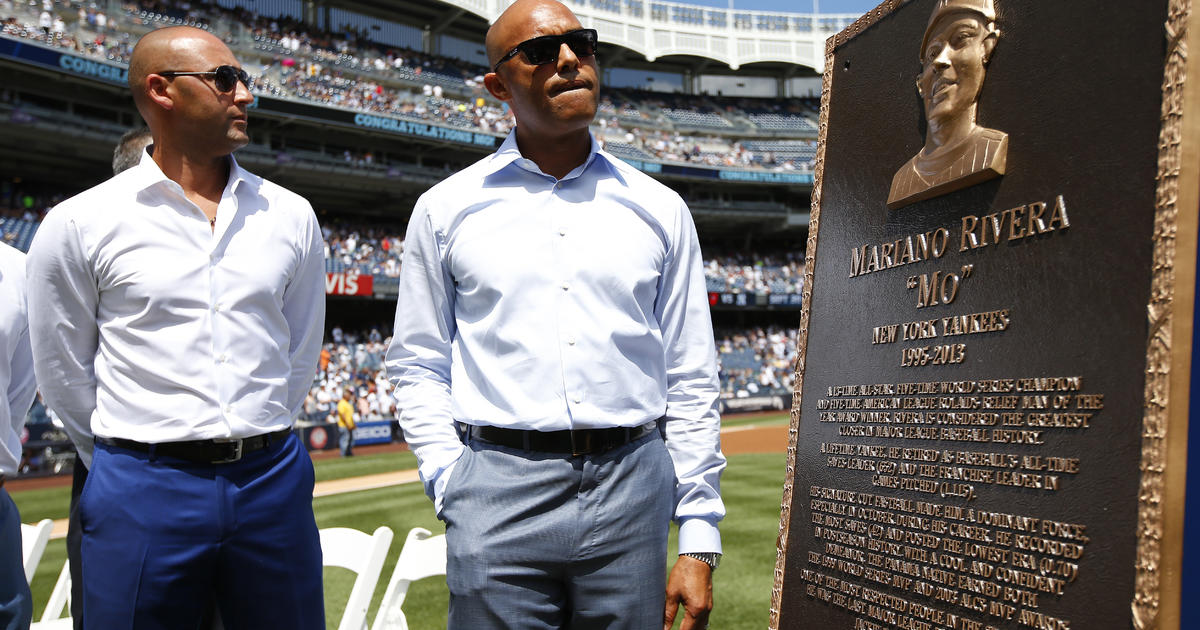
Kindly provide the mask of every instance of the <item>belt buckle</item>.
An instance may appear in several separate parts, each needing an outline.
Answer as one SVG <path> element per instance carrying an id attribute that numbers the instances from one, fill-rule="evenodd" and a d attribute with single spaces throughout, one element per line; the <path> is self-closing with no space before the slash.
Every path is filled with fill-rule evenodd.
<path id="1" fill-rule="evenodd" d="M 573 456 L 577 456 L 589 454 L 593 451 L 592 442 L 593 431 L 583 430 L 579 431 L 575 430 L 570 430 L 570 438 Z M 581 446 L 577 441 L 577 434 L 581 434 L 586 437 L 582 439 L 583 444 Z"/>
<path id="2" fill-rule="evenodd" d="M 233 447 L 232 455 L 222 458 L 213 460 L 209 463 L 215 464 L 234 463 L 240 461 L 243 455 L 243 439 L 239 438 L 215 438 L 211 441 L 215 444 L 231 444 Z"/>

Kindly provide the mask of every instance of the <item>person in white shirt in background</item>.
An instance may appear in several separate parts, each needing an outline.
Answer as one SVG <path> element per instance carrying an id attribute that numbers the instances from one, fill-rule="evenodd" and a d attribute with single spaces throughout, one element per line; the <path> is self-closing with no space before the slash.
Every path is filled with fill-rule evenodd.
<path id="1" fill-rule="evenodd" d="M 726 462 L 720 450 L 716 354 L 696 232 L 690 213 L 679 195 L 598 148 L 587 127 L 597 112 L 596 31 L 585 29 L 567 7 L 552 0 L 517 0 L 489 29 L 485 44 L 494 70 L 483 77 L 489 92 L 512 107 L 518 124 L 498 151 L 435 186 L 419 198 L 408 226 L 392 344 L 385 359 L 407 441 L 418 457 L 421 479 L 447 529 L 450 629 L 668 628 L 682 605 L 684 630 L 704 628 L 713 604 L 711 575 L 722 551 L 717 523 L 725 514 L 718 483 Z M 672 518 L 679 523 L 679 557 L 666 578 L 668 527 Z"/>
<path id="2" fill-rule="evenodd" d="M 47 216 L 35 238 L 27 263 L 30 309 L 39 314 L 30 329 L 35 366 L 47 404 L 58 413 L 90 472 L 78 507 L 83 530 L 84 628 L 189 627 L 215 604 L 228 630 L 271 627 L 324 628 L 321 550 L 311 504 L 313 477 L 311 461 L 291 429 L 316 370 L 324 318 L 324 263 L 320 228 L 308 201 L 241 168 L 230 154 L 247 143 L 248 77 L 221 40 L 198 28 L 172 27 L 149 32 L 134 48 L 129 74 L 134 100 L 153 135 L 153 152 L 144 154 L 137 166 L 56 206 Z"/>
<path id="3" fill-rule="evenodd" d="M 3 397 L 0 401 L 0 630 L 16 630 L 28 628 L 33 614 L 32 599 L 24 571 L 19 513 L 7 491 L 3 489 L 4 481 L 17 473 L 22 451 L 21 430 L 36 393 L 36 389 L 28 326 L 25 290 L 25 255 L 12 247 L 0 242 L 0 393 Z"/>

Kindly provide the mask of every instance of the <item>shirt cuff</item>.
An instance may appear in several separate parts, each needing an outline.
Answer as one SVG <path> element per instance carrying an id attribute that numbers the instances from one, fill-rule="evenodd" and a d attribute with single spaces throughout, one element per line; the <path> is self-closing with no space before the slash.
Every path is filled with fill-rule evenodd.
<path id="1" fill-rule="evenodd" d="M 692 517 L 680 521 L 679 525 L 678 548 L 678 554 L 691 553 L 722 553 L 720 533 L 716 522 L 697 517 Z"/>

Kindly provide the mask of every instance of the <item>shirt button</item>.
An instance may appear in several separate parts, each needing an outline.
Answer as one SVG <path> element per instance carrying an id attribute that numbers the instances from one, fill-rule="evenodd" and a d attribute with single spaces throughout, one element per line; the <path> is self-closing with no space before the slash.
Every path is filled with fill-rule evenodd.
<path id="1" fill-rule="evenodd" d="M 213 306 L 213 310 L 216 312 L 219 312 L 223 310 L 223 304 L 219 303 L 218 303 Z"/>
<path id="2" fill-rule="evenodd" d="M 231 414 L 233 413 L 233 409 L 232 405 L 226 405 L 224 409 L 225 414 Z"/>
<path id="3" fill-rule="evenodd" d="M 574 346 L 576 343 L 576 338 L 572 336 L 567 338 L 567 341 L 568 345 Z"/>
<path id="4" fill-rule="evenodd" d="M 228 354 L 222 353 L 223 354 L 219 355 L 218 360 L 220 363 L 224 363 L 228 362 L 229 358 Z"/>
<path id="5" fill-rule="evenodd" d="M 566 234 L 566 229 L 564 228 L 560 228 L 558 232 L 560 236 L 565 236 Z"/>
<path id="6" fill-rule="evenodd" d="M 582 398 L 580 397 L 575 397 L 574 399 L 574 403 L 577 404 L 581 404 L 582 400 Z"/>
<path id="7" fill-rule="evenodd" d="M 564 291 L 568 291 L 570 287 L 569 283 L 565 282 L 564 281 L 561 285 L 561 289 Z"/>

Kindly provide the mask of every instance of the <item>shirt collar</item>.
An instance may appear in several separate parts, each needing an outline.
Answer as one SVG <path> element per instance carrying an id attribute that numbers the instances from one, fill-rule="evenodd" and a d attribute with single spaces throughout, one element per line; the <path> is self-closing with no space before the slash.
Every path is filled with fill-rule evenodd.
<path id="1" fill-rule="evenodd" d="M 151 146 L 144 150 L 138 164 L 130 169 L 134 184 L 138 190 L 143 190 L 155 185 L 167 182 L 178 184 L 169 179 L 153 159 L 150 152 Z M 240 166 L 231 153 L 228 157 L 230 164 L 229 178 L 224 190 L 232 194 L 240 183 L 253 184 L 254 176 Z"/>
<path id="2" fill-rule="evenodd" d="M 516 137 L 515 127 L 508 135 L 498 149 L 492 155 L 486 174 L 492 174 L 500 171 L 511 165 L 515 165 L 525 171 L 545 177 L 552 177 L 545 173 L 533 162 L 522 155 L 519 149 Z M 607 156 L 602 152 L 594 135 L 589 130 L 589 153 L 583 164 L 577 167 L 564 176 L 560 181 L 573 179 L 583 174 L 598 156 L 608 160 Z"/>

